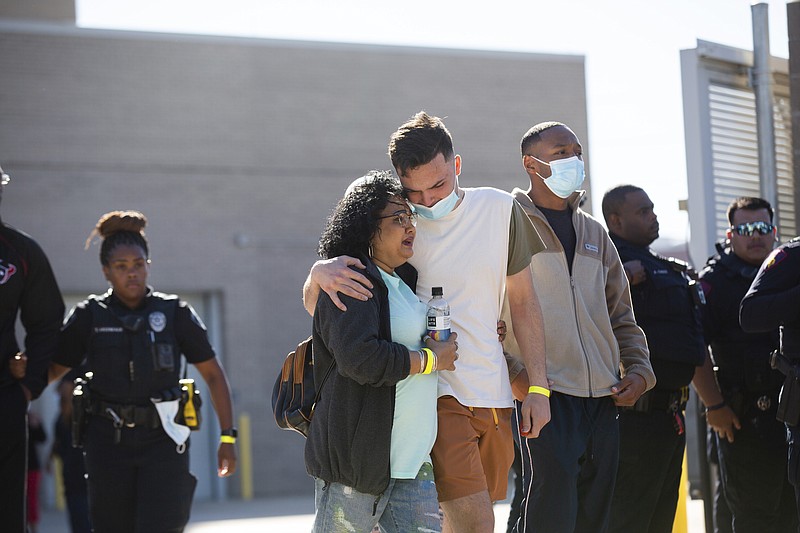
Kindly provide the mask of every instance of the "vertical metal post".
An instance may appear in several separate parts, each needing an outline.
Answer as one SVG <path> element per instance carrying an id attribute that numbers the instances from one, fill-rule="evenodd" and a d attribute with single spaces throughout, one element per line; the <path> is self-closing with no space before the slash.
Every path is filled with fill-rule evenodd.
<path id="1" fill-rule="evenodd" d="M 800 0 L 788 0 L 787 5 L 787 17 L 789 48 L 790 103 L 792 132 L 793 180 L 794 190 L 795 220 L 800 220 Z"/>
<path id="2" fill-rule="evenodd" d="M 776 218 L 779 224 L 780 215 L 777 199 L 777 170 L 775 150 L 774 123 L 772 89 L 772 77 L 770 65 L 770 55 L 768 6 L 767 2 L 754 2 L 751 7 L 753 31 L 753 58 L 752 81 L 755 95 L 759 162 L 760 186 L 761 196 L 771 203 L 776 212 Z"/>

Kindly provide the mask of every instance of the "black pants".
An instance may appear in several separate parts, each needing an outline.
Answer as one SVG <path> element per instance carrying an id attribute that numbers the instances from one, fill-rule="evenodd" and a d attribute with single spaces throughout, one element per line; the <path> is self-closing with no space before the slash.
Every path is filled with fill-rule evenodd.
<path id="1" fill-rule="evenodd" d="M 516 412 L 512 412 L 512 432 L 514 436 L 514 452 L 515 456 L 512 465 L 511 470 L 514 474 L 514 490 L 512 500 L 510 504 L 510 511 L 506 529 L 507 533 L 513 533 L 520 515 L 520 509 L 523 497 L 523 478 L 521 457 L 519 445 L 519 427 L 515 420 L 517 420 Z"/>
<path id="2" fill-rule="evenodd" d="M 798 526 L 797 509 L 793 490 L 789 482 L 787 472 L 787 449 L 785 427 L 774 419 L 774 413 L 756 418 L 741 417 L 742 429 L 735 432 L 733 443 L 717 438 L 717 446 L 723 492 L 732 515 L 732 532 L 737 533 L 772 533 L 797 532 Z M 753 420 L 759 421 L 761 428 L 754 427 Z"/>
<path id="3" fill-rule="evenodd" d="M 622 410 L 619 417 L 620 437 L 620 453 L 616 484 L 613 496 L 610 533 L 671 533 L 677 504 L 685 445 L 685 433 L 679 435 L 675 427 L 674 415 L 666 411 L 639 412 L 631 410 Z"/>
<path id="4" fill-rule="evenodd" d="M 724 490 L 720 476 L 716 433 L 709 427 L 707 431 L 706 443 L 707 445 L 707 459 L 709 464 L 714 466 L 716 473 L 714 477 L 713 512 L 713 525 L 714 529 L 713 533 L 732 533 L 732 518 L 731 513 L 724 495 Z"/>
<path id="5" fill-rule="evenodd" d="M 177 533 L 183 531 L 189 517 L 196 480 L 189 470 L 188 441 L 186 450 L 181 454 L 177 453 L 175 443 L 159 428 L 154 429 L 139 427 L 121 429 L 121 441 L 117 444 L 114 440 L 115 430 L 110 420 L 94 415 L 89 421 L 85 446 L 85 453 L 88 482 L 90 514 L 95 533 Z"/>
<path id="6" fill-rule="evenodd" d="M 581 398 L 553 392 L 550 400 L 551 420 L 543 429 L 538 438 L 533 439 L 521 438 L 520 447 L 523 470 L 523 483 L 524 495 L 517 527 L 519 533 L 541 532 L 546 533 L 603 533 L 607 531 L 609 512 L 619 450 L 619 431 L 616 408 L 611 398 Z M 515 402 L 517 416 L 521 408 L 520 402 Z M 519 425 L 519 416 L 512 423 Z"/>
<path id="7" fill-rule="evenodd" d="M 788 476 L 790 484 L 794 487 L 796 502 L 800 519 L 800 427 L 792 426 L 787 426 L 789 454 L 788 455 Z"/>
<path id="8" fill-rule="evenodd" d="M 0 426 L 2 433 L 0 441 L 0 525 L 3 532 L 14 533 L 24 533 L 26 529 L 26 495 L 27 439 L 27 412 L 28 404 L 21 385 L 15 384 L 10 386 L 0 389 Z"/>

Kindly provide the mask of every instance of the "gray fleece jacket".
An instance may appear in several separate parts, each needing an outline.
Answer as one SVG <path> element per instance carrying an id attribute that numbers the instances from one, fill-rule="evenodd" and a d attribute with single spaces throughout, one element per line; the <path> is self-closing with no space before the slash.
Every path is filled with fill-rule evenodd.
<path id="1" fill-rule="evenodd" d="M 511 193 L 523 207 L 548 248 L 532 257 L 531 265 L 533 282 L 542 310 L 545 328 L 547 376 L 553 383 L 552 390 L 578 397 L 601 397 L 611 395 L 611 387 L 619 381 L 621 375 L 635 373 L 644 378 L 649 391 L 655 384 L 655 377 L 649 359 L 649 352 L 644 332 L 636 325 L 629 287 L 618 253 L 607 232 L 599 222 L 579 207 L 583 191 L 578 191 L 568 198 L 577 240 L 571 275 L 563 247 L 544 216 L 523 190 L 516 189 Z M 514 356 L 519 353 L 513 334 L 506 303 L 503 314 L 510 330 L 503 347 Z"/>

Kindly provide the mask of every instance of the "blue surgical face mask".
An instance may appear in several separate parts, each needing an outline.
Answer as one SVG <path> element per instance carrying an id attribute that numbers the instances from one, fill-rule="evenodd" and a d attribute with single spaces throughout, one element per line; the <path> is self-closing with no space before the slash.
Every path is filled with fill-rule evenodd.
<path id="1" fill-rule="evenodd" d="M 557 196 L 561 198 L 568 198 L 583 183 L 585 174 L 583 161 L 577 155 L 567 158 L 553 161 L 549 163 L 536 159 L 539 161 L 551 167 L 551 177 L 545 178 L 537 173 L 538 176 L 543 179 L 546 186 Z"/>
<path id="2" fill-rule="evenodd" d="M 431 207 L 427 207 L 419 204 L 411 204 L 415 209 L 418 214 L 424 218 L 432 220 L 440 219 L 450 213 L 454 208 L 458 200 L 458 195 L 455 188 L 455 181 L 452 193 L 439 201 Z"/>

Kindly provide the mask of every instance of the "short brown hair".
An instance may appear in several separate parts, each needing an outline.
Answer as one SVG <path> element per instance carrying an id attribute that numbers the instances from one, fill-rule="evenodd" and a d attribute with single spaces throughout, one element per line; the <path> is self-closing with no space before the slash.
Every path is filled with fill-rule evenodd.
<path id="1" fill-rule="evenodd" d="M 409 171 L 431 162 L 438 154 L 442 154 L 446 160 L 450 160 L 454 153 L 452 137 L 442 121 L 439 117 L 429 115 L 424 111 L 420 111 L 409 120 L 400 126 L 391 136 L 388 147 L 388 154 L 395 169 L 400 177 L 404 175 Z"/>

